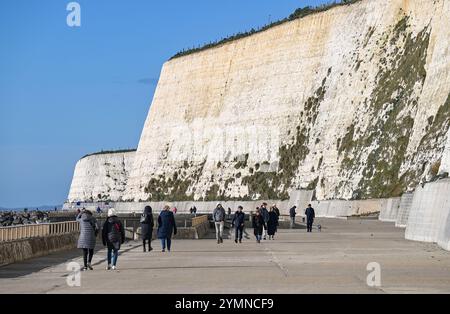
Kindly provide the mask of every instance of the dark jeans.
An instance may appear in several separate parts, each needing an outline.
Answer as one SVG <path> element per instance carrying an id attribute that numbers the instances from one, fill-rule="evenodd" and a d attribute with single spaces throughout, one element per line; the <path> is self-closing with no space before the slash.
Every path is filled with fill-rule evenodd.
<path id="1" fill-rule="evenodd" d="M 119 253 L 117 249 L 112 248 L 108 248 L 107 257 L 108 265 L 111 265 L 116 266 Z"/>
<path id="2" fill-rule="evenodd" d="M 162 248 L 164 251 L 166 247 L 166 243 L 167 244 L 167 248 L 169 252 L 171 249 L 171 238 L 162 238 L 160 239 Z"/>
<path id="3" fill-rule="evenodd" d="M 149 239 L 143 239 L 143 247 L 145 251 L 146 247 L 146 243 L 148 240 L 148 246 L 150 251 L 151 247 L 151 240 Z"/>
<path id="4" fill-rule="evenodd" d="M 307 232 L 312 232 L 312 228 L 313 222 L 315 220 L 309 220 L 308 218 L 307 223 Z"/>
<path id="5" fill-rule="evenodd" d="M 242 240 L 243 235 L 243 231 L 244 227 L 242 226 L 236 226 L 235 229 L 235 239 L 237 240 L 239 240 L 237 239 Z"/>
<path id="6" fill-rule="evenodd" d="M 90 264 L 92 260 L 94 251 L 94 249 L 85 249 L 84 247 L 83 251 L 83 255 L 84 267 L 87 267 L 88 262 Z"/>

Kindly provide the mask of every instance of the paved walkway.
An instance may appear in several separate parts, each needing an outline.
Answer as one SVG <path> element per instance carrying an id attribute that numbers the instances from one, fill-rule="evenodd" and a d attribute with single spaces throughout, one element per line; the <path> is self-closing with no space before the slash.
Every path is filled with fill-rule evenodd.
<path id="1" fill-rule="evenodd" d="M 323 227 L 322 232 L 307 233 L 303 230 L 280 230 L 276 240 L 257 245 L 252 237 L 239 245 L 230 240 L 219 246 L 213 240 L 174 240 L 172 253 L 161 253 L 158 241 L 153 242 L 154 252 L 143 253 L 139 242 L 126 243 L 119 259 L 119 271 L 105 271 L 105 251 L 102 247 L 94 257 L 94 271 L 82 272 L 81 287 L 69 287 L 66 283 L 66 264 L 71 261 L 81 262 L 78 251 L 59 253 L 0 268 L 0 293 L 231 293 L 426 293 L 450 293 L 450 254 L 435 245 L 408 241 L 403 238 L 404 229 L 395 228 L 393 224 L 367 220 L 346 220 L 319 219 Z M 378 262 L 381 266 L 381 287 L 373 288 L 366 286 L 367 268 L 369 262 Z"/>

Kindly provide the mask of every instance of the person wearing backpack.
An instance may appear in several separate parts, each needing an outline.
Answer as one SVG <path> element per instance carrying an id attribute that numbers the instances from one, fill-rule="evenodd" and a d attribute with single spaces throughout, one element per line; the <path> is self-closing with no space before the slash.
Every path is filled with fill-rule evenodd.
<path id="1" fill-rule="evenodd" d="M 76 220 L 80 225 L 80 233 L 77 245 L 78 248 L 83 250 L 83 255 L 84 267 L 81 269 L 84 271 L 88 270 L 93 270 L 91 264 L 93 256 L 96 243 L 96 238 L 99 230 L 97 222 L 95 218 L 89 210 L 83 209 L 76 218 Z"/>
<path id="2" fill-rule="evenodd" d="M 146 206 L 140 220 L 141 226 L 141 232 L 143 243 L 143 252 L 146 252 L 146 243 L 148 240 L 148 252 L 152 251 L 153 249 L 151 246 L 152 237 L 154 224 L 152 209 L 150 206 Z"/>
<path id="3" fill-rule="evenodd" d="M 107 247 L 107 259 L 108 263 L 107 270 L 117 270 L 117 263 L 119 252 L 121 245 L 125 240 L 125 236 L 124 227 L 122 223 L 117 216 L 114 208 L 110 208 L 108 211 L 108 217 L 103 226 L 102 233 L 102 237 L 103 245 Z"/>

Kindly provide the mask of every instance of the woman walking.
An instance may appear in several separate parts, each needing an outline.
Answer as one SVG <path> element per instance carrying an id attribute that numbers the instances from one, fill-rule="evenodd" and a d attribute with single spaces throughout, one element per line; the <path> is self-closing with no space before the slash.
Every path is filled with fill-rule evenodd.
<path id="1" fill-rule="evenodd" d="M 254 230 L 254 234 L 256 238 L 257 243 L 260 243 L 262 238 L 263 231 L 263 227 L 264 228 L 268 227 L 266 225 L 259 209 L 258 210 L 257 208 L 256 213 L 253 217 L 252 222 Z"/>
<path id="2" fill-rule="evenodd" d="M 93 270 L 91 264 L 94 252 L 96 242 L 96 238 L 99 230 L 97 222 L 95 218 L 89 210 L 82 210 L 78 215 L 76 219 L 80 225 L 80 233 L 77 247 L 83 250 L 83 257 L 84 267 L 81 269 L 84 271 L 88 270 Z"/>
<path id="3" fill-rule="evenodd" d="M 169 253 L 171 249 L 171 242 L 172 232 L 175 236 L 177 234 L 177 230 L 175 221 L 174 214 L 170 209 L 170 206 L 166 205 L 163 210 L 160 214 L 158 218 L 158 229 L 157 233 L 159 240 L 160 238 L 162 248 L 162 252 L 165 252 L 166 246 Z"/>
<path id="4" fill-rule="evenodd" d="M 103 245 L 107 247 L 107 259 L 108 263 L 107 270 L 111 269 L 116 270 L 117 261 L 121 244 L 123 244 L 125 240 L 125 234 L 123 225 L 117 216 L 115 210 L 112 208 L 108 210 L 108 217 L 103 226 L 102 231 L 102 237 Z"/>
<path id="5" fill-rule="evenodd" d="M 272 206 L 269 211 L 269 219 L 267 225 L 267 230 L 269 238 L 269 240 L 274 240 L 274 236 L 277 230 L 278 222 L 278 216 L 276 212 Z"/>
<path id="6" fill-rule="evenodd" d="M 152 209 L 150 206 L 146 206 L 143 213 L 141 217 L 141 231 L 143 243 L 143 252 L 146 252 L 146 243 L 148 240 L 148 252 L 152 251 L 153 249 L 151 246 L 152 237 L 154 224 Z"/>

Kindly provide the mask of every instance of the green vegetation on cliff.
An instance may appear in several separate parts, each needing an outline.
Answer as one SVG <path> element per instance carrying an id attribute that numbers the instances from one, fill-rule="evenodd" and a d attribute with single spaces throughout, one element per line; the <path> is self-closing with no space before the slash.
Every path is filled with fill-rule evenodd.
<path id="1" fill-rule="evenodd" d="M 102 150 L 102 151 L 89 154 L 86 155 L 81 158 L 82 159 L 86 158 L 87 157 L 99 155 L 114 154 L 121 153 L 136 152 L 136 149 L 121 149 L 117 150 Z"/>
<path id="2" fill-rule="evenodd" d="M 326 11 L 337 6 L 349 5 L 363 0 L 343 0 L 339 2 L 335 1 L 326 4 L 320 5 L 315 7 L 309 6 L 303 8 L 299 8 L 294 11 L 289 17 L 273 22 L 256 29 L 252 28 L 250 31 L 241 32 L 219 40 L 195 47 L 189 49 L 185 49 L 180 51 L 169 59 L 173 59 L 191 54 L 212 48 L 225 44 L 229 42 L 253 35 L 257 33 L 262 32 L 278 25 L 301 18 L 305 17 L 309 15 L 321 12 Z"/>
<path id="3" fill-rule="evenodd" d="M 342 172 L 353 174 L 363 169 L 358 191 L 352 198 L 377 198 L 399 196 L 405 191 L 408 182 L 414 184 L 416 174 L 408 172 L 401 175 L 400 169 L 406 157 L 406 152 L 414 122 L 413 117 L 417 109 L 417 96 L 415 89 L 423 86 L 426 76 L 425 64 L 430 37 L 428 28 L 424 29 L 415 36 L 408 32 L 408 17 L 406 16 L 397 23 L 393 30 L 390 41 L 392 45 L 401 45 L 393 52 L 388 54 L 381 59 L 376 85 L 370 98 L 366 102 L 371 119 L 367 128 L 364 133 L 357 136 L 353 124 L 347 131 L 339 146 L 339 154 L 343 153 Z"/>

